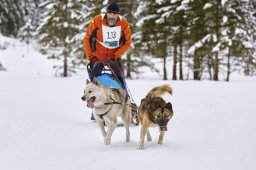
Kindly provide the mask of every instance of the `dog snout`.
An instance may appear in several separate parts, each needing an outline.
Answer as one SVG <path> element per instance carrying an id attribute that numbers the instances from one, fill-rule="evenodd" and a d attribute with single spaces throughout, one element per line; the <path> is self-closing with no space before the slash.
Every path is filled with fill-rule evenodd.
<path id="1" fill-rule="evenodd" d="M 84 102 L 85 100 L 85 96 L 82 96 L 81 98 Z"/>
<path id="2" fill-rule="evenodd" d="M 157 122 L 160 126 L 163 126 L 167 124 L 169 122 L 163 118 L 159 118 Z"/>

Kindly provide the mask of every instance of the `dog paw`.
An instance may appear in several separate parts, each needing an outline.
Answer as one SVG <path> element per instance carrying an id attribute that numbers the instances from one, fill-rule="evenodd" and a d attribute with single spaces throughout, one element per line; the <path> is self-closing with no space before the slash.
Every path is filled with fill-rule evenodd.
<path id="1" fill-rule="evenodd" d="M 130 137 L 126 137 L 126 141 L 127 143 L 130 142 Z"/>
<path id="2" fill-rule="evenodd" d="M 158 144 L 162 145 L 160 144 L 163 144 L 163 141 L 160 141 L 159 139 Z"/>
<path id="3" fill-rule="evenodd" d="M 105 138 L 104 143 L 105 145 L 109 145 L 111 142 L 111 140 L 109 138 Z"/>
<path id="4" fill-rule="evenodd" d="M 136 148 L 139 150 L 144 150 L 144 145 L 141 145 L 141 144 Z"/>

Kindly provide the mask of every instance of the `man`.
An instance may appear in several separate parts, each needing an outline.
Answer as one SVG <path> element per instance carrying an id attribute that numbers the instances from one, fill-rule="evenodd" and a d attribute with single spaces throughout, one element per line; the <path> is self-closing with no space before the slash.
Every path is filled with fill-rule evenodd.
<path id="1" fill-rule="evenodd" d="M 124 17 L 120 16 L 119 6 L 114 2 L 107 7 L 107 14 L 102 14 L 95 16 L 89 25 L 84 39 L 84 46 L 86 53 L 86 58 L 90 61 L 89 65 L 90 69 L 88 70 L 92 77 L 96 77 L 100 74 L 99 70 L 103 68 L 105 64 L 112 63 L 116 63 L 115 65 L 111 64 L 112 69 L 118 78 L 119 81 L 122 82 L 122 75 L 123 69 L 121 59 L 120 57 L 130 48 L 131 44 L 131 31 L 127 21 Z M 93 65 L 97 62 L 100 63 L 96 66 Z M 111 62 L 110 60 L 115 61 Z M 92 69 L 94 66 L 95 69 Z M 98 62 L 97 61 L 102 61 Z"/>
<path id="2" fill-rule="evenodd" d="M 94 17 L 88 26 L 86 34 L 84 40 L 84 46 L 86 53 L 86 58 L 90 61 L 88 71 L 89 76 L 92 82 L 93 77 L 96 77 L 101 74 L 101 71 L 104 67 L 104 65 L 108 65 L 111 69 L 114 75 L 122 85 L 125 90 L 127 91 L 125 83 L 123 80 L 123 69 L 121 60 L 121 56 L 130 48 L 131 44 L 131 31 L 128 23 L 126 19 L 120 15 L 119 7 L 117 3 L 113 2 L 107 8 L 107 14 L 100 14 Z M 132 103 L 133 107 L 132 109 L 134 117 L 137 119 L 137 111 L 136 104 Z"/>

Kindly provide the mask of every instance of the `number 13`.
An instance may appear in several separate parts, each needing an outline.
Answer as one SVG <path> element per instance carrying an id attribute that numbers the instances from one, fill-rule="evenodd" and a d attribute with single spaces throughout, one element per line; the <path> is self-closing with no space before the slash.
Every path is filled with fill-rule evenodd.
<path id="1" fill-rule="evenodd" d="M 116 32 L 107 32 L 108 38 L 108 39 L 112 39 L 116 38 Z"/>

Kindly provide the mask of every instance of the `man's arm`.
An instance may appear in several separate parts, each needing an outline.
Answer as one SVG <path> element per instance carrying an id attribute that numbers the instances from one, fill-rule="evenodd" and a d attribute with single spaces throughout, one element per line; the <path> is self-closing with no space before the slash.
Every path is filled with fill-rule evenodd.
<path id="1" fill-rule="evenodd" d="M 124 19 L 122 27 L 124 27 L 123 34 L 124 32 L 125 40 L 125 44 L 118 49 L 115 53 L 114 56 L 115 54 L 115 58 L 119 58 L 120 57 L 130 48 L 131 44 L 131 30 L 126 19 L 122 18 Z"/>
<path id="2" fill-rule="evenodd" d="M 96 28 L 96 27 L 94 23 L 94 18 L 90 23 L 87 29 L 84 39 L 83 44 L 84 44 L 84 48 L 86 52 L 86 56 L 89 61 L 93 56 L 92 57 L 92 52 L 90 46 L 90 38 L 92 33 Z"/>

